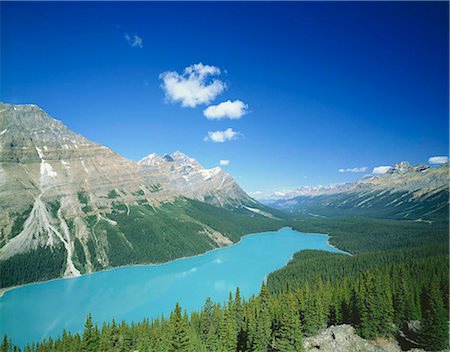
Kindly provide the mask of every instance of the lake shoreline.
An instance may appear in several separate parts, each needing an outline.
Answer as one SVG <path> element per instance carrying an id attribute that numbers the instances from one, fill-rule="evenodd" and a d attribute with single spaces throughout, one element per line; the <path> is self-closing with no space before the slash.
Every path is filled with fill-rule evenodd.
<path id="1" fill-rule="evenodd" d="M 87 313 L 94 314 L 99 323 L 115 318 L 132 321 L 169 314 L 176 302 L 183 302 L 186 310 L 190 312 L 201 309 L 206 297 L 210 297 L 216 302 L 225 303 L 230 293 L 240 286 L 242 297 L 251 297 L 259 292 L 261 281 L 267 283 L 269 274 L 286 266 L 291 261 L 294 254 L 303 250 L 320 250 L 341 252 L 328 246 L 329 235 L 296 231 L 292 227 L 280 226 L 278 230 L 252 233 L 243 236 L 236 242 L 226 246 L 212 249 L 192 256 L 182 257 L 162 263 L 126 265 L 93 273 L 99 275 L 94 277 L 87 274 L 74 277 L 60 278 L 6 288 L 4 292 L 13 292 L 0 298 L 1 312 L 5 314 L 5 327 L 1 331 L 23 346 L 28 343 L 40 341 L 45 337 L 58 337 L 62 329 L 80 333 Z M 20 310 L 28 324 L 15 317 Z M 41 325 L 32 324 L 37 316 Z M 192 286 L 198 292 L 192 296 Z M 56 281 L 48 285 L 40 285 L 50 281 Z M 13 290 L 25 286 L 31 286 L 20 290 Z M 77 278 L 81 280 L 63 280 Z"/>
<path id="2" fill-rule="evenodd" d="M 226 246 L 214 248 L 204 252 L 197 254 L 189 256 L 185 256 L 169 260 L 169 261 L 158 263 L 153 263 L 131 264 L 123 265 L 110 268 L 106 268 L 99 271 L 88 273 L 82 274 L 78 276 L 72 276 L 55 278 L 47 280 L 41 281 L 32 282 L 20 285 L 13 286 L 4 288 L 0 288 L 0 300 L 4 295 L 4 294 L 15 289 L 32 285 L 42 284 L 58 280 L 68 280 L 91 275 L 98 274 L 103 272 L 115 270 L 132 267 L 155 266 L 160 266 L 172 263 L 176 261 L 202 256 L 208 253 L 218 250 L 232 247 L 239 244 L 245 238 L 251 236 L 267 234 L 268 233 L 277 232 L 284 229 L 290 229 L 293 231 L 306 235 L 315 235 L 324 236 L 328 237 L 327 244 L 330 247 L 351 256 L 351 253 L 348 253 L 341 249 L 333 245 L 329 241 L 331 236 L 329 234 L 315 233 L 306 233 L 296 230 L 289 226 L 283 226 L 277 230 L 261 232 L 259 233 L 252 233 L 244 235 L 236 242 Z M 293 254 L 288 262 L 292 260 L 294 255 Z M 285 266 L 289 263 L 287 263 L 283 266 Z"/>
<path id="3" fill-rule="evenodd" d="M 240 243 L 245 238 L 250 236 L 261 235 L 268 233 L 277 232 L 284 229 L 290 229 L 293 231 L 298 232 L 305 235 L 317 235 L 331 237 L 327 234 L 315 233 L 304 233 L 296 230 L 289 226 L 283 226 L 277 230 L 261 232 L 257 233 L 252 233 L 244 235 L 236 242 L 226 246 L 214 248 L 204 252 L 197 254 L 189 256 L 185 256 L 169 260 L 169 261 L 158 263 L 153 263 L 131 264 L 123 265 L 110 268 L 106 268 L 99 271 L 88 273 L 83 274 L 76 276 L 60 277 L 42 281 L 38 281 L 4 288 L 0 288 L 0 299 L 8 292 L 16 289 L 32 285 L 42 284 L 58 280 L 68 280 L 91 275 L 97 274 L 103 272 L 121 269 L 131 267 L 156 266 L 160 266 L 175 262 L 181 260 L 198 257 L 217 250 L 228 248 L 232 247 Z M 330 244 L 328 239 L 328 245 L 333 248 L 342 251 L 341 249 L 337 248 Z"/>

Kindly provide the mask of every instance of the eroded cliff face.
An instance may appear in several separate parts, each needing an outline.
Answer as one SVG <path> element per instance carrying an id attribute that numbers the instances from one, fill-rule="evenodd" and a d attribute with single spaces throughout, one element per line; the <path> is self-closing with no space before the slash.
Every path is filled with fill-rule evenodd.
<path id="1" fill-rule="evenodd" d="M 207 170 L 194 160 L 179 152 L 174 153 L 171 158 L 145 158 L 138 163 L 130 160 L 69 130 L 62 122 L 54 119 L 36 105 L 22 105 L 0 104 L 0 263 L 20 254 L 43 248 L 62 248 L 65 254 L 63 276 L 72 276 L 112 266 L 130 263 L 163 261 L 178 256 L 190 254 L 231 243 L 229 234 L 220 232 L 204 220 L 199 219 L 194 210 L 186 210 L 200 206 L 182 199 L 198 200 L 217 206 L 234 209 L 256 204 L 234 181 L 229 175 L 219 168 Z M 179 238 L 184 231 L 192 237 L 196 247 L 184 252 L 177 249 L 183 241 Z M 148 223 L 155 226 L 152 231 L 159 234 L 136 239 L 137 225 L 149 227 Z M 148 256 L 134 254 L 143 246 L 149 252 Z M 160 243 L 161 256 L 154 255 L 155 243 Z M 202 208 L 197 212 L 210 212 L 209 208 Z M 169 243 L 164 250 L 164 242 Z"/>

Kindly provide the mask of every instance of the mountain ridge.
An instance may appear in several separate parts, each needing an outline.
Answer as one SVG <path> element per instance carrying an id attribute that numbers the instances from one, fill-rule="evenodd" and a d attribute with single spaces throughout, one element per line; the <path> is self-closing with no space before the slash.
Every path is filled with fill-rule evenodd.
<path id="1" fill-rule="evenodd" d="M 378 216 L 384 216 L 401 219 L 414 220 L 432 220 L 440 217 L 448 210 L 449 200 L 449 163 L 433 168 L 426 164 L 412 165 L 404 160 L 390 168 L 384 175 L 367 177 L 357 181 L 343 184 L 320 186 L 308 186 L 290 191 L 277 193 L 272 196 L 260 200 L 266 205 L 292 213 L 310 213 L 318 215 L 336 215 L 343 211 L 351 211 L 355 215 L 363 215 Z"/>
<path id="2" fill-rule="evenodd" d="M 2 285 L 28 282 L 31 276 L 26 273 L 40 270 L 47 273 L 41 277 L 34 277 L 34 281 L 61 276 L 69 277 L 120 265 L 159 262 L 199 253 L 237 241 L 244 231 L 274 228 L 272 216 L 265 207 L 251 198 L 221 169 L 206 170 L 194 159 L 179 152 L 173 153 L 173 161 L 165 161 L 158 167 L 129 160 L 108 148 L 95 143 L 72 131 L 36 105 L 0 104 L 0 268 Z M 226 226 L 217 219 L 239 217 L 242 226 Z M 27 256 L 32 257 L 39 252 L 42 258 L 48 258 L 49 268 L 38 268 L 47 265 L 38 258 L 34 258 L 35 270 L 27 261 Z M 256 209 L 265 209 L 265 213 L 258 213 L 246 209 L 250 205 Z"/>

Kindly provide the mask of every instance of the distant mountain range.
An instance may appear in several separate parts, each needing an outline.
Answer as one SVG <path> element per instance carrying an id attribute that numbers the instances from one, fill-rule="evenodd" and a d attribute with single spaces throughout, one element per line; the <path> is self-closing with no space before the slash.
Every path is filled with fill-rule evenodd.
<path id="1" fill-rule="evenodd" d="M 426 221 L 448 219 L 449 203 L 449 163 L 437 168 L 433 168 L 426 164 L 422 164 L 414 166 L 405 161 L 403 161 L 390 168 L 384 175 L 367 177 L 355 182 L 343 184 L 299 188 L 291 191 L 279 192 L 261 200 L 266 205 L 295 214 L 303 213 L 315 216 L 348 215 L 354 215 Z"/>
<path id="2" fill-rule="evenodd" d="M 143 263 L 157 263 L 184 256 L 196 254 L 235 242 L 246 233 L 277 228 L 270 210 L 247 195 L 232 178 L 220 168 L 205 169 L 195 160 L 179 152 L 160 157 L 152 153 L 138 162 L 128 159 L 71 131 L 61 122 L 54 119 L 36 105 L 22 105 L 0 104 L 0 282 L 2 287 L 63 276 L 74 276 L 120 265 Z"/>

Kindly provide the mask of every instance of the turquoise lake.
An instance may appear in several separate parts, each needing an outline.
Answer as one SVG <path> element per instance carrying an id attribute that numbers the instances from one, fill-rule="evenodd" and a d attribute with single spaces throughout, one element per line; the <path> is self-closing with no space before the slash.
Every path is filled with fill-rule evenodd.
<path id="1" fill-rule="evenodd" d="M 295 252 L 306 249 L 316 249 L 336 252 L 340 251 L 328 245 L 328 236 L 317 234 L 302 234 L 287 227 L 278 231 L 247 235 L 236 245 L 211 251 L 199 256 L 185 258 L 154 266 L 129 266 L 69 279 L 62 279 L 20 287 L 5 293 L 0 299 L 0 336 L 7 334 L 15 343 L 23 346 L 28 342 L 39 341 L 49 336 L 56 337 L 65 329 L 74 332 L 81 331 L 87 314 L 92 313 L 95 322 L 111 321 L 113 317 L 118 321 L 124 320 L 128 322 L 157 317 L 163 313 L 167 316 L 178 301 L 186 311 L 198 310 L 202 307 L 206 298 L 210 297 L 217 302 L 225 302 L 228 298 L 229 292 L 233 291 L 239 286 L 243 297 L 247 298 L 259 292 L 262 282 L 269 273 L 284 266 Z"/>

